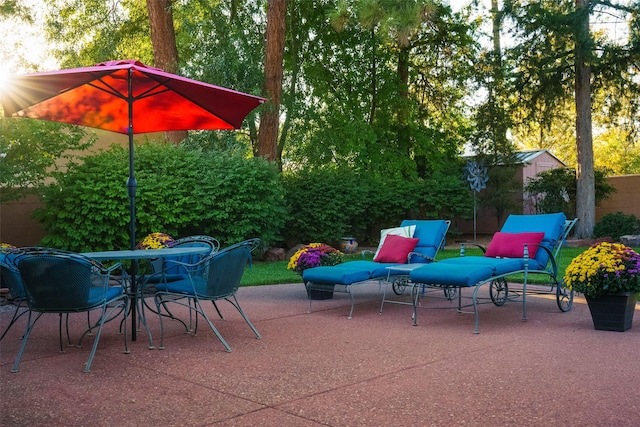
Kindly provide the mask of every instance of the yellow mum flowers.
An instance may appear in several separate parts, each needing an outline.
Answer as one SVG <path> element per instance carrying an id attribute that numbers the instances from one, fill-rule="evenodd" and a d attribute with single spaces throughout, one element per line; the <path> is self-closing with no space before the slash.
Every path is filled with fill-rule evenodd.
<path id="1" fill-rule="evenodd" d="M 563 286 L 570 290 L 582 293 L 591 297 L 595 297 L 610 293 L 627 292 L 635 293 L 640 292 L 640 254 L 623 244 L 603 242 L 595 245 L 573 259 L 565 272 L 564 282 Z"/>

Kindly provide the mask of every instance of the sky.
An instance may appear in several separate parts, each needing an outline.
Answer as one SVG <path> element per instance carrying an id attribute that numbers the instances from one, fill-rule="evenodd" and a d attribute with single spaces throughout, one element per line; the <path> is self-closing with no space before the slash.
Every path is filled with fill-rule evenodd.
<path id="1" fill-rule="evenodd" d="M 55 60 L 47 51 L 48 44 L 42 28 L 43 12 L 46 8 L 41 0 L 20 0 L 26 6 L 32 6 L 32 10 L 36 13 L 35 20 L 40 25 L 29 25 L 13 20 L 8 20 L 4 17 L 0 17 L 0 90 L 10 75 L 15 74 L 56 69 L 58 64 Z M 24 61 L 34 66 L 25 68 L 20 64 Z"/>

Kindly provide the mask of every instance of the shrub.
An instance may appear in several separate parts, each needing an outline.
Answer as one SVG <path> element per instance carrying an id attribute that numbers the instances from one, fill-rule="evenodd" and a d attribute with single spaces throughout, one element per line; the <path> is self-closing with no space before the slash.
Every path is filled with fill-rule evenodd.
<path id="1" fill-rule="evenodd" d="M 360 182 L 357 175 L 351 169 L 325 168 L 327 169 L 301 170 L 283 176 L 283 180 L 288 221 L 283 236 L 294 243 L 319 241 L 333 244 L 345 235 L 362 236 L 364 229 L 362 223 L 354 219 L 365 215 L 366 202 L 369 192 L 369 187 L 366 183 Z"/>
<path id="2" fill-rule="evenodd" d="M 604 237 L 610 237 L 615 241 L 620 241 L 620 237 L 624 235 L 631 235 L 640 234 L 640 221 L 634 214 L 626 215 L 620 211 L 614 214 L 607 214 L 601 217 L 600 221 L 596 223 L 593 233 L 595 238 Z"/>
<path id="3" fill-rule="evenodd" d="M 247 158 L 219 153 L 206 153 L 168 144 L 147 143 L 135 146 L 135 165 L 138 188 L 136 200 L 136 233 L 139 238 L 153 232 L 164 232 L 176 238 L 196 234 L 212 235 L 226 245 L 251 237 L 260 237 L 266 246 L 277 240 L 285 219 L 282 204 L 282 188 L 276 166 L 260 158 Z M 36 218 L 42 222 L 48 233 L 40 244 L 77 251 L 123 248 L 129 247 L 129 199 L 126 186 L 128 175 L 128 149 L 114 145 L 108 150 L 86 158 L 82 164 L 72 166 L 66 173 L 56 174 L 57 181 L 45 189 L 45 208 L 36 212 Z"/>
<path id="4" fill-rule="evenodd" d="M 525 186 L 525 191 L 534 198 L 535 206 L 537 213 L 545 213 L 564 212 L 568 218 L 573 218 L 576 214 L 576 189 L 577 183 L 576 174 L 573 169 L 565 168 L 556 168 L 539 173 L 533 178 L 529 178 Z M 601 202 L 607 198 L 609 194 L 616 191 L 615 188 L 608 184 L 606 180 L 606 173 L 602 170 L 596 169 L 594 178 L 595 180 L 595 203 L 598 207 Z"/>
<path id="5" fill-rule="evenodd" d="M 348 168 L 328 168 L 324 169 L 306 169 L 286 174 L 283 179 L 288 220 L 283 234 L 289 245 L 318 241 L 337 244 L 343 236 L 352 236 L 362 243 L 371 243 L 380 236 L 380 229 L 398 225 L 403 219 L 422 218 L 452 219 L 469 213 L 472 205 L 470 192 L 459 174 L 433 173 L 429 179 L 413 178 L 379 177 L 372 174 L 360 173 Z"/>

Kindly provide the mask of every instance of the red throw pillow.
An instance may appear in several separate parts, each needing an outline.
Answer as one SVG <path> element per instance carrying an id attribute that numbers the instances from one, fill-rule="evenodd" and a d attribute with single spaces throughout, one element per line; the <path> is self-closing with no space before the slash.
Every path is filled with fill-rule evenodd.
<path id="1" fill-rule="evenodd" d="M 485 254 L 483 254 L 487 257 L 516 258 L 522 258 L 524 255 L 524 244 L 527 244 L 529 252 L 529 258 L 534 258 L 538 250 L 538 246 L 542 241 L 544 237 L 544 232 L 530 232 L 516 233 L 496 232 L 489 245 Z"/>
<path id="2" fill-rule="evenodd" d="M 374 258 L 374 262 L 389 263 L 407 263 L 408 254 L 413 251 L 419 240 L 418 238 L 411 238 L 390 234 L 387 235 L 380 251 Z"/>

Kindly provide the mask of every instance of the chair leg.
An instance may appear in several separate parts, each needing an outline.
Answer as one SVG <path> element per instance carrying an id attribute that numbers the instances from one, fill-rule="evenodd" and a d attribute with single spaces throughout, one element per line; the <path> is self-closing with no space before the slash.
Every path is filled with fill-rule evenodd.
<path id="1" fill-rule="evenodd" d="M 40 317 L 40 315 L 36 316 L 32 323 L 31 321 L 32 313 L 29 309 L 29 313 L 27 322 L 27 328 L 23 336 L 21 345 L 15 360 L 13 367 L 11 371 L 13 373 L 17 373 L 18 371 L 19 364 L 27 342 L 31 332 L 35 324 Z"/>
<path id="2" fill-rule="evenodd" d="M 196 323 L 197 321 L 197 313 L 201 314 L 207 322 L 214 333 L 223 345 L 228 353 L 229 352 L 233 351 L 226 341 L 215 327 L 206 314 L 203 309 L 199 301 L 196 297 L 193 304 L 197 306 L 196 315 Z"/>
<path id="3" fill-rule="evenodd" d="M 90 372 L 90 368 L 96 351 L 100 336 L 101 336 L 102 328 L 104 323 L 105 317 L 106 306 L 104 306 L 102 310 L 101 316 L 99 321 L 99 325 L 89 357 L 85 365 L 84 372 Z"/>
<path id="4" fill-rule="evenodd" d="M 90 372 L 91 365 L 97 349 L 104 323 L 110 320 L 109 317 L 115 310 L 122 308 L 126 317 L 126 309 L 128 300 L 125 295 L 118 304 L 108 309 L 107 303 L 103 306 L 100 318 L 96 326 L 98 327 L 90 355 L 85 365 L 84 372 L 86 373 Z M 126 318 L 125 320 L 124 326 L 125 346 L 125 353 L 129 353 L 127 338 L 127 331 Z"/>
<path id="5" fill-rule="evenodd" d="M 196 298 L 186 298 L 189 300 L 186 304 L 175 300 L 169 301 L 162 300 L 162 293 L 157 293 L 154 298 L 159 313 L 160 310 L 160 306 L 165 304 L 167 302 L 173 302 L 184 306 L 196 312 L 196 329 L 197 327 L 197 321 L 198 315 L 202 315 L 216 336 L 224 346 L 227 352 L 232 352 L 231 348 L 210 320 L 204 311 L 198 299 Z M 160 317 L 161 340 L 159 349 L 164 349 L 164 329 L 162 316 L 158 316 Z M 191 299 L 193 299 L 193 307 L 191 304 Z"/>
<path id="6" fill-rule="evenodd" d="M 0 341 L 3 339 L 9 330 L 18 319 L 30 310 L 26 309 L 21 312 L 19 311 L 23 307 L 18 303 L 15 310 L 11 320 L 10 322 L 0 337 Z"/>
<path id="7" fill-rule="evenodd" d="M 64 346 L 63 347 L 62 329 L 63 317 L 63 313 L 59 313 L 59 339 L 60 353 L 65 353 Z M 66 318 L 66 323 L 65 328 L 66 326 L 67 342 L 67 346 L 71 346 L 69 330 L 68 317 L 69 316 L 67 313 Z"/>
<path id="8" fill-rule="evenodd" d="M 212 303 L 216 310 L 218 315 L 219 315 L 220 319 L 222 320 L 224 319 L 223 316 L 216 303 L 213 299 L 212 302 Z"/>
<path id="9" fill-rule="evenodd" d="M 77 347 L 82 349 L 82 343 L 85 337 L 94 335 L 93 330 L 100 327 L 100 323 L 101 324 L 107 323 L 117 318 L 121 313 L 113 314 L 117 310 L 121 310 L 124 314 L 124 318 L 120 322 L 119 329 L 119 333 L 124 333 L 126 336 L 126 326 L 124 323 L 128 315 L 127 309 L 128 305 L 121 302 L 116 302 L 116 304 L 110 307 L 107 305 L 105 309 L 106 315 L 104 318 L 100 317 L 97 322 L 93 325 L 89 324 L 88 328 L 81 336 L 78 342 Z"/>
<path id="10" fill-rule="evenodd" d="M 88 329 L 91 329 L 90 312 L 91 311 L 87 311 L 87 323 Z M 93 333 L 89 332 L 89 336 L 90 335 Z"/>
<path id="11" fill-rule="evenodd" d="M 225 298 L 228 302 L 232 304 L 239 312 L 245 321 L 247 323 L 254 333 L 256 335 L 257 339 L 261 339 L 261 336 L 257 330 L 254 326 L 250 321 L 244 312 L 239 304 L 235 295 L 233 295 L 234 302 L 233 300 L 232 302 L 229 298 Z"/>

